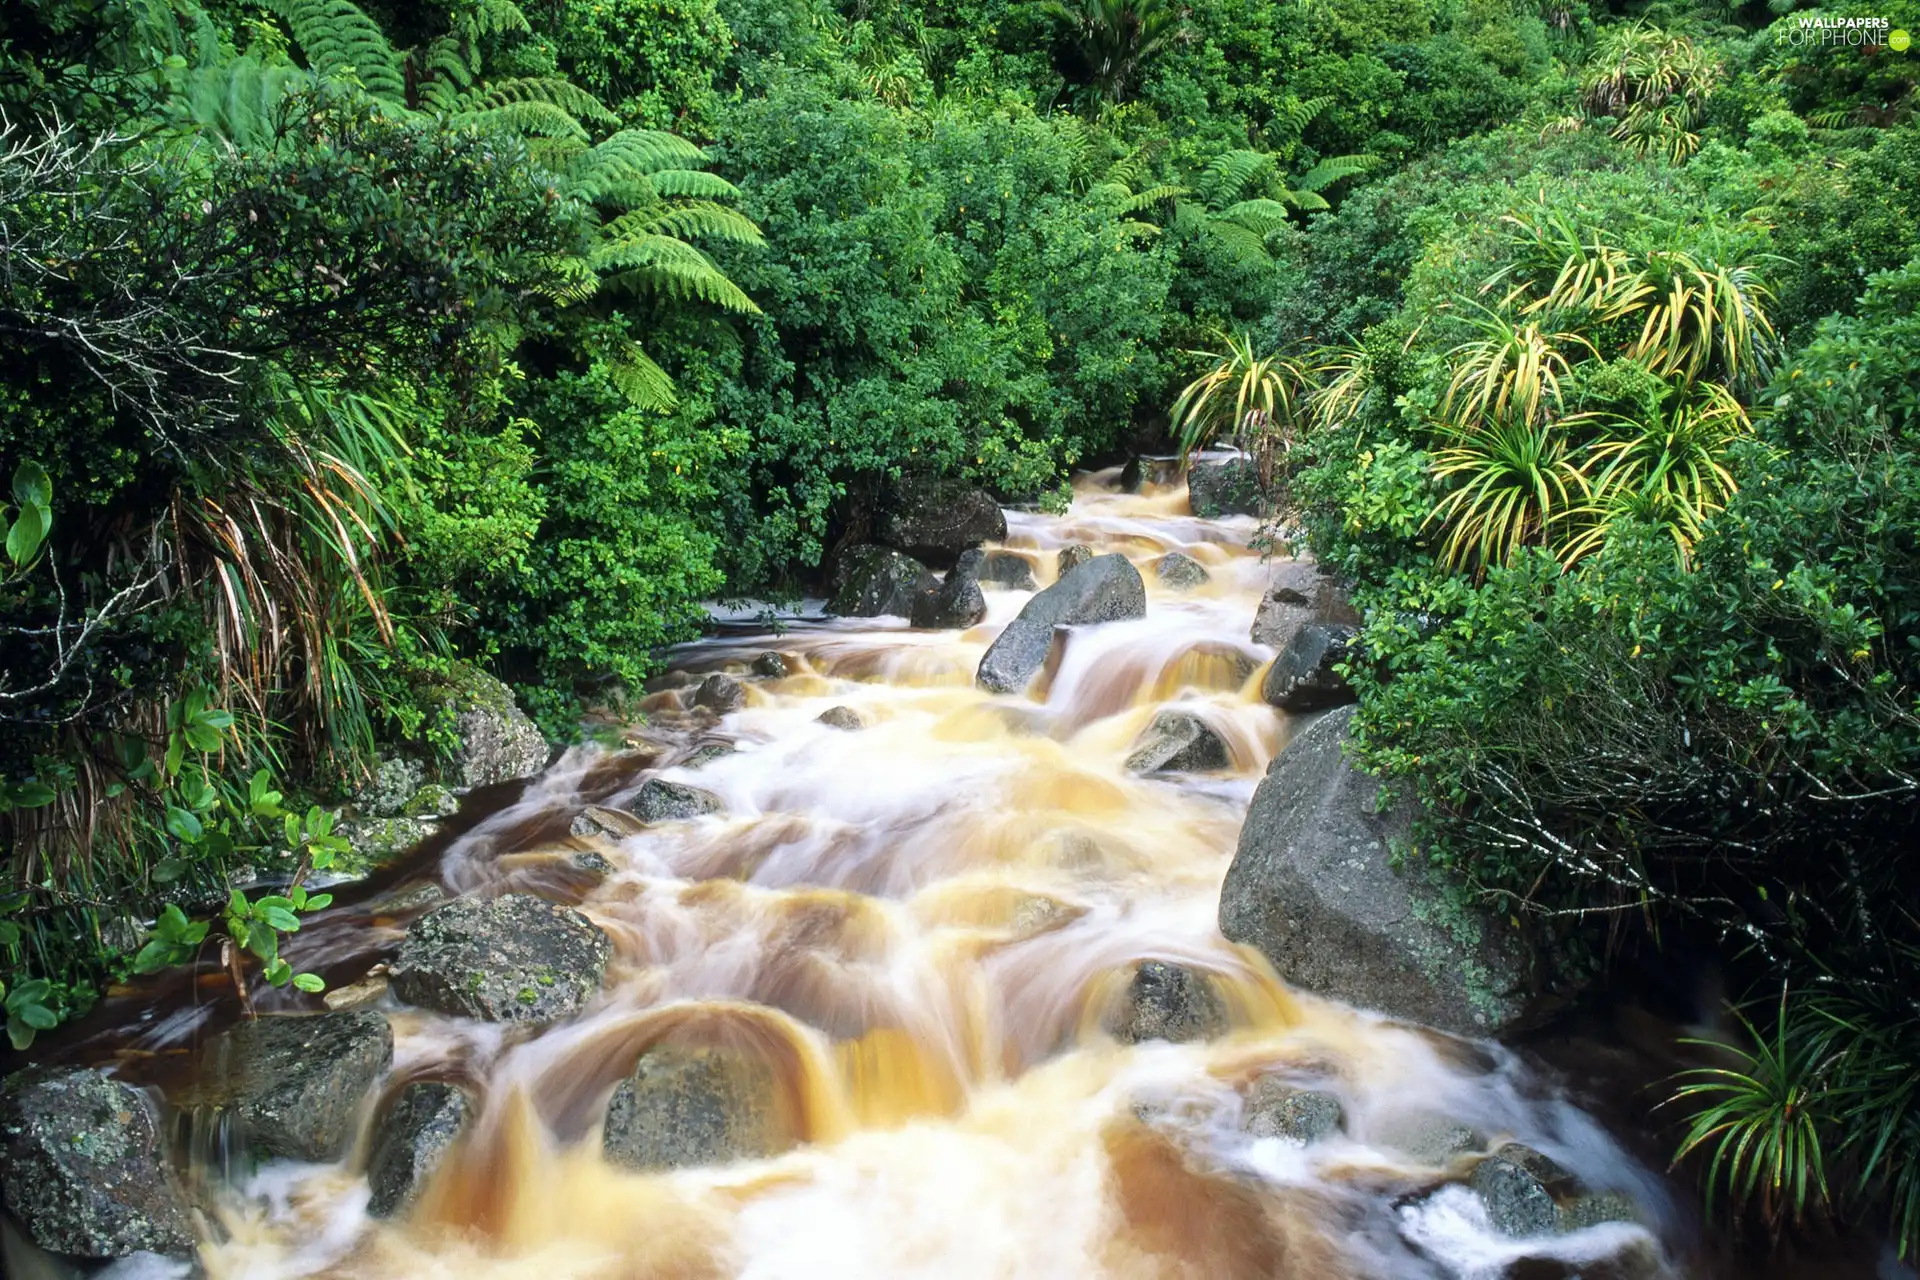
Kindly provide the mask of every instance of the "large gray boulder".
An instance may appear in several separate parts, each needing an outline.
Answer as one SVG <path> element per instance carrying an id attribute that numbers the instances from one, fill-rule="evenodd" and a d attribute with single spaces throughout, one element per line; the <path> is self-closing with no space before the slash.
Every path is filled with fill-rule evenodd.
<path id="1" fill-rule="evenodd" d="M 233 1118 L 247 1150 L 255 1155 L 318 1162 L 339 1159 L 350 1143 L 361 1104 L 392 1063 L 393 1035 L 385 1017 L 374 1010 L 356 1009 L 313 1015 L 278 1015 L 243 1021 L 209 1045 L 192 1102 L 200 1107 L 227 1111 Z"/>
<path id="2" fill-rule="evenodd" d="M 1154 563 L 1156 578 L 1162 585 L 1175 590 L 1190 590 L 1209 582 L 1211 575 L 1198 561 L 1182 552 L 1168 552 Z"/>
<path id="3" fill-rule="evenodd" d="M 1021 693 L 1045 664 L 1056 628 L 1145 617 L 1146 607 L 1145 586 L 1137 570 L 1122 554 L 1099 555 L 1072 569 L 1051 586 L 1032 597 L 1015 620 L 993 642 L 977 670 L 976 684 L 992 693 Z"/>
<path id="4" fill-rule="evenodd" d="M 830 613 L 842 617 L 911 616 L 917 596 L 935 590 L 938 582 L 924 564 L 893 548 L 861 544 L 844 553 L 834 571 L 834 592 L 827 607 Z"/>
<path id="5" fill-rule="evenodd" d="M 1250 459 L 1237 458 L 1219 462 L 1197 461 L 1190 466 L 1187 476 L 1190 509 L 1195 516 L 1211 519 L 1229 515 L 1261 515 L 1265 504 L 1257 470 Z"/>
<path id="6" fill-rule="evenodd" d="M 97 1070 L 30 1068 L 0 1081 L 0 1181 L 6 1209 L 35 1244 L 53 1253 L 88 1259 L 116 1258 L 142 1251 L 181 1257 L 193 1252 L 193 1235 L 182 1199 L 165 1165 L 154 1110 L 141 1092 Z"/>
<path id="7" fill-rule="evenodd" d="M 1356 697 L 1344 676 L 1336 668 L 1349 660 L 1357 633 L 1349 626 L 1311 621 L 1298 627 L 1269 669 L 1262 686 L 1263 699 L 1272 705 L 1294 713 L 1326 709 L 1354 701 Z"/>
<path id="8" fill-rule="evenodd" d="M 936 567 L 952 565 L 960 553 L 988 541 L 1004 541 L 1007 531 L 1004 513 L 987 492 L 957 481 L 919 478 L 903 484 L 889 497 L 888 508 L 879 523 L 879 541 Z"/>
<path id="9" fill-rule="evenodd" d="M 493 1022 L 542 1022 L 573 1015 L 598 991 L 610 953 L 608 936 L 579 912 L 527 894 L 509 894 L 489 900 L 461 897 L 413 922 L 389 971 L 390 988 L 398 999 L 442 1013 Z"/>
<path id="10" fill-rule="evenodd" d="M 1225 1003 L 1205 974 L 1185 966 L 1151 959 L 1138 965 L 1118 1004 L 1106 1014 L 1102 1025 L 1120 1043 L 1135 1044 L 1158 1040 L 1180 1043 L 1206 1040 L 1224 1033 L 1230 1025 Z"/>
<path id="11" fill-rule="evenodd" d="M 391 1217 L 408 1209 L 467 1123 L 472 1107 L 464 1091 L 446 1083 L 420 1081 L 405 1086 L 378 1126 L 367 1174 L 371 1191 L 368 1213 L 375 1218 Z"/>
<path id="12" fill-rule="evenodd" d="M 1322 571 L 1319 565 L 1310 559 L 1277 562 L 1271 567 L 1268 587 L 1257 610 L 1251 633 L 1252 642 L 1282 650 L 1300 626 L 1313 621 L 1358 627 L 1363 620 L 1333 576 Z"/>
<path id="13" fill-rule="evenodd" d="M 915 597 L 910 617 L 913 626 L 922 629 L 963 629 L 973 626 L 986 616 L 988 606 L 978 580 L 986 556 L 976 548 L 962 552 L 937 588 L 923 591 Z"/>
<path id="14" fill-rule="evenodd" d="M 441 691 L 441 704 L 452 718 L 458 746 L 452 759 L 443 770 L 451 784 L 467 789 L 533 777 L 545 768 L 550 751 L 542 733 L 517 705 L 510 689 L 495 677 L 464 663 L 456 665 L 451 681 Z"/>
<path id="15" fill-rule="evenodd" d="M 1125 763 L 1128 771 L 1140 774 L 1163 772 L 1200 772 L 1227 768 L 1232 760 L 1224 738 L 1192 711 L 1164 710 L 1157 714 L 1137 740 Z"/>
<path id="16" fill-rule="evenodd" d="M 1462 1035 L 1494 1035 L 1514 1025 L 1527 1011 L 1530 994 L 1524 955 L 1512 930 L 1487 913 L 1449 900 L 1418 861 L 1401 870 L 1392 865 L 1392 845 L 1407 841 L 1412 809 L 1404 802 L 1378 813 L 1379 781 L 1359 771 L 1343 755 L 1354 713 L 1351 707 L 1329 713 L 1308 727 L 1277 755 L 1256 791 L 1220 895 L 1219 924 L 1226 937 L 1262 951 L 1289 985 Z"/>
<path id="17" fill-rule="evenodd" d="M 665 1044 L 654 1046 L 641 1055 L 631 1076 L 616 1087 L 609 1104 L 603 1135 L 604 1152 L 611 1161 L 632 1168 L 652 1171 L 719 1164 L 774 1155 L 796 1144 L 798 1139 L 781 1103 L 784 1086 L 771 1064 L 761 1057 L 735 1048 Z"/>

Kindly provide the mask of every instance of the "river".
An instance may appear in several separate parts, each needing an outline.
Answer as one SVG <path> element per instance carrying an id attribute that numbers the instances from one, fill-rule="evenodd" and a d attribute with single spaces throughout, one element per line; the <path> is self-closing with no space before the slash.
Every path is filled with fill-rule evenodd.
<path id="1" fill-rule="evenodd" d="M 1181 488 L 1127 495 L 1087 477 L 1065 515 L 1010 512 L 1008 542 L 1047 584 L 1064 545 L 1123 552 L 1143 568 L 1148 616 L 1075 631 L 1029 697 L 990 697 L 972 683 L 982 652 L 1031 592 L 989 589 L 989 617 L 966 632 L 911 631 L 900 619 L 801 620 L 759 635 L 725 634 L 680 648 L 622 747 L 575 747 L 509 802 L 443 845 L 432 878 L 462 894 L 530 890 L 575 903 L 613 939 L 603 993 L 579 1017 L 530 1034 L 431 1014 L 382 999 L 397 1042 L 393 1077 L 458 1079 L 481 1097 L 478 1118 L 405 1219 L 372 1220 L 362 1169 L 368 1138 L 340 1165 L 269 1164 L 223 1191 L 205 1268 L 220 1278 L 744 1277 L 897 1280 L 902 1277 L 1494 1277 L 1523 1257 L 1558 1256 L 1561 1275 L 1623 1247 L 1674 1254 L 1685 1232 L 1661 1182 L 1509 1051 L 1451 1040 L 1285 989 L 1258 954 L 1225 942 L 1215 925 L 1219 891 L 1253 787 L 1298 725 L 1259 699 L 1259 669 L 1273 655 L 1247 639 L 1269 568 L 1247 545 L 1253 521 L 1193 519 Z M 636 1174 L 603 1160 L 597 1131 L 608 1094 L 648 1044 L 725 1043 L 766 1063 L 799 1146 L 770 1158 L 663 1174 Z M 1439 1117 L 1495 1140 L 1518 1138 L 1637 1203 L 1652 1232 L 1615 1223 L 1524 1246 L 1492 1232 L 1479 1202 L 1395 1137 Z M 1120 1045 L 1103 1030 L 1136 965 L 1152 959 L 1205 973 L 1232 1026 L 1206 1043 Z M 613 838 L 564 834 L 584 802 L 616 807 L 651 776 L 696 783 L 722 798 L 726 812 Z M 1185 776 L 1132 776 L 1122 762 L 1158 708 L 1193 709 L 1229 742 L 1231 769 Z M 1249 1083 L 1269 1075 L 1337 1094 L 1345 1131 L 1308 1146 L 1243 1126 Z M 347 982 L 398 940 L 406 919 L 360 904 L 303 933 L 295 960 Z M 691 678 L 724 669 L 747 683 L 747 705 L 717 721 L 686 706 Z M 1211 581 L 1184 592 L 1159 585 L 1150 562 L 1176 549 L 1204 564 Z M 569 856 L 592 847 L 612 866 L 602 878 L 578 876 Z M 784 656 L 784 677 L 751 676 L 751 662 L 770 649 Z M 818 721 L 829 707 L 851 708 L 862 726 L 849 732 Z M 150 1048 L 185 1034 L 176 1019 L 140 1031 Z"/>

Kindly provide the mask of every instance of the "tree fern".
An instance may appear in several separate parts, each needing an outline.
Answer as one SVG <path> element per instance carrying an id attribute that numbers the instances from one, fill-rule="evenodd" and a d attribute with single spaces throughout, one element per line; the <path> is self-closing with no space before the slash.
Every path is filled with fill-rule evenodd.
<path id="1" fill-rule="evenodd" d="M 557 110 L 577 119 L 607 125 L 617 125 L 619 118 L 590 93 L 561 77 L 517 77 L 488 83 L 463 98 L 460 108 L 467 112 L 495 110 L 522 105 L 536 105 Z"/>
<path id="2" fill-rule="evenodd" d="M 1290 186 L 1296 191 L 1319 193 L 1342 179 L 1367 173 L 1379 165 L 1379 157 L 1369 154 L 1356 154 L 1330 157 L 1320 161 L 1304 173 L 1290 181 Z"/>
<path id="3" fill-rule="evenodd" d="M 187 76 L 183 91 L 183 104 L 190 119 L 241 147 L 259 146 L 270 138 L 278 108 L 286 96 L 312 83 L 307 73 L 289 64 L 265 64 L 247 55 L 194 68 Z"/>
<path id="4" fill-rule="evenodd" d="M 373 96 L 394 105 L 406 105 L 406 79 L 400 57 L 375 22 L 349 0 L 275 0 L 271 7 L 285 20 L 315 75 L 326 78 L 342 78 L 350 74 Z"/>
<path id="5" fill-rule="evenodd" d="M 659 196 L 716 200 L 737 198 L 740 193 L 737 187 L 720 176 L 702 170 L 682 169 L 665 169 L 647 175 L 651 187 Z"/>
<path id="6" fill-rule="evenodd" d="M 611 285 L 639 292 L 652 292 L 678 300 L 698 300 L 738 312 L 758 313 L 759 307 L 698 249 L 673 236 L 651 233 L 639 233 L 601 241 L 590 250 L 587 261 L 595 270 L 612 274 Z"/>
<path id="7" fill-rule="evenodd" d="M 664 410 L 672 409 L 677 403 L 673 381 L 666 371 L 652 359 L 638 343 L 628 339 L 603 354 L 602 361 L 610 381 L 618 391 L 637 407 Z"/>
<path id="8" fill-rule="evenodd" d="M 608 239 L 621 239 L 640 234 L 661 234 L 683 239 L 692 237 L 716 239 L 734 243 L 759 245 L 764 242 L 758 227 L 738 211 L 710 201 L 686 201 L 627 212 L 607 225 L 605 232 Z"/>

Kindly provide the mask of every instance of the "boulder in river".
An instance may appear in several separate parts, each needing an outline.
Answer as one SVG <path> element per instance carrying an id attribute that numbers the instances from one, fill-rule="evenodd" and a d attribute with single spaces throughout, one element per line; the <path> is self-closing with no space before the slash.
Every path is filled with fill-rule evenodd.
<path id="1" fill-rule="evenodd" d="M 782 1106 L 784 1086 L 770 1063 L 757 1055 L 733 1048 L 662 1043 L 642 1053 L 632 1074 L 615 1088 L 605 1119 L 603 1145 L 608 1159 L 631 1168 L 650 1171 L 702 1166 L 772 1156 L 796 1144 L 798 1137 Z"/>
<path id="2" fill-rule="evenodd" d="M 1021 693 L 1046 663 L 1056 627 L 1094 624 L 1146 616 L 1145 587 L 1138 572 L 1123 554 L 1100 555 L 1080 565 L 1028 601 L 1017 618 L 995 640 L 980 663 L 975 681 L 979 687 L 993 693 Z"/>
<path id="3" fill-rule="evenodd" d="M 1283 650 L 1299 626 L 1313 621 L 1358 627 L 1363 620 L 1335 579 L 1310 558 L 1276 562 L 1271 568 L 1268 585 L 1258 608 L 1251 632 L 1252 642 Z"/>
<path id="4" fill-rule="evenodd" d="M 724 803 L 712 792 L 685 784 L 653 777 L 643 784 L 630 803 L 631 811 L 645 823 L 684 821 L 724 811 Z"/>
<path id="5" fill-rule="evenodd" d="M 375 1218 L 387 1218 L 404 1212 L 412 1203 L 468 1121 L 472 1108 L 465 1091 L 441 1082 L 416 1081 L 404 1087 L 377 1128 L 367 1173 L 371 1194 L 367 1212 Z"/>
<path id="6" fill-rule="evenodd" d="M 1152 959 L 1139 964 L 1119 1003 L 1108 1013 L 1103 1024 L 1110 1035 L 1125 1044 L 1162 1040 L 1178 1043 L 1205 1040 L 1224 1033 L 1229 1028 L 1226 1006 L 1206 975 L 1187 966 Z"/>
<path id="7" fill-rule="evenodd" d="M 1520 1143 L 1507 1143 L 1477 1163 L 1468 1184 L 1486 1207 L 1493 1226 L 1507 1236 L 1521 1237 L 1570 1232 L 1605 1222 L 1635 1222 L 1638 1216 L 1631 1200 L 1616 1193 L 1595 1193 L 1552 1159 Z"/>
<path id="8" fill-rule="evenodd" d="M 490 900 L 459 898 L 412 923 L 389 973 L 392 991 L 401 1000 L 442 1013 L 493 1022 L 538 1022 L 571 1016 L 598 991 L 611 950 L 607 935 L 579 912 L 527 894 L 507 894 Z"/>
<path id="9" fill-rule="evenodd" d="M 952 480 L 917 478 L 901 484 L 889 497 L 886 511 L 879 523 L 879 541 L 918 559 L 937 566 L 951 565 L 961 552 L 988 542 L 1005 540 L 1007 529 L 1004 514 L 992 497 L 983 490 Z"/>
<path id="10" fill-rule="evenodd" d="M 924 564 L 892 548 L 862 544 L 847 551 L 838 562 L 834 575 L 835 591 L 827 607 L 831 614 L 846 617 L 899 616 L 910 617 L 917 596 L 936 589 L 937 581 Z"/>
<path id="11" fill-rule="evenodd" d="M 386 1018 L 376 1010 L 354 1009 L 315 1015 L 274 1015 L 240 1022 L 209 1046 L 194 1102 L 231 1112 L 248 1151 L 258 1155 L 317 1162 L 336 1160 L 346 1151 L 361 1104 L 392 1063 L 393 1036 Z"/>
<path id="12" fill-rule="evenodd" d="M 1056 557 L 1056 578 L 1063 576 L 1071 570 L 1095 557 L 1093 549 L 1085 544 L 1074 543 L 1061 548 Z"/>
<path id="13" fill-rule="evenodd" d="M 1210 581 L 1210 574 L 1198 561 L 1182 552 L 1175 551 L 1165 554 L 1155 562 L 1156 577 L 1162 585 L 1174 590 L 1190 590 Z"/>
<path id="14" fill-rule="evenodd" d="M 1340 1132 L 1345 1122 L 1344 1110 L 1338 1097 L 1328 1092 L 1295 1087 L 1279 1076 L 1269 1075 L 1257 1079 L 1248 1092 L 1242 1114 L 1242 1129 L 1257 1137 L 1281 1137 L 1303 1144 L 1314 1142 Z"/>
<path id="15" fill-rule="evenodd" d="M 789 673 L 789 665 L 784 655 L 774 651 L 760 653 L 753 661 L 751 667 L 753 673 L 764 678 L 777 679 L 786 677 Z"/>
<path id="16" fill-rule="evenodd" d="M 978 577 L 985 560 L 984 553 L 972 548 L 963 552 L 938 586 L 922 591 L 915 597 L 910 617 L 913 626 L 922 629 L 964 629 L 974 625 L 986 616 L 987 606 Z"/>
<path id="17" fill-rule="evenodd" d="M 182 1198 L 166 1167 L 153 1107 L 140 1091 L 95 1069 L 35 1067 L 18 1072 L 0 1082 L 0 1181 L 5 1207 L 28 1238 L 45 1251 L 85 1259 L 109 1259 L 144 1251 L 182 1258 L 193 1252 L 193 1235 Z"/>
<path id="18" fill-rule="evenodd" d="M 1425 867 L 1415 859 L 1404 870 L 1393 866 L 1391 846 L 1409 839 L 1412 807 L 1405 801 L 1378 812 L 1380 781 L 1361 772 L 1344 757 L 1354 711 L 1348 706 L 1317 719 L 1276 756 L 1254 796 L 1220 895 L 1219 924 L 1226 938 L 1260 949 L 1289 985 L 1459 1034 L 1489 1036 L 1514 1026 L 1528 1010 L 1530 993 L 1526 960 L 1513 931 L 1489 913 L 1455 903 L 1428 880 Z"/>
<path id="19" fill-rule="evenodd" d="M 829 708 L 816 718 L 817 722 L 842 731 L 856 731 L 865 728 L 865 722 L 858 712 L 851 708 L 843 705 Z"/>
<path id="20" fill-rule="evenodd" d="M 1199 772 L 1228 768 L 1232 760 L 1225 739 L 1192 711 L 1164 710 L 1158 713 L 1137 740 L 1124 766 L 1131 772 L 1139 774 L 1162 772 Z"/>
<path id="21" fill-rule="evenodd" d="M 464 789 L 486 786 L 534 776 L 545 768 L 550 750 L 544 736 L 517 705 L 511 690 L 501 681 L 469 664 L 457 663 L 450 681 L 438 691 L 442 704 L 452 712 L 457 746 L 453 759 L 443 772 L 449 782 Z"/>
<path id="22" fill-rule="evenodd" d="M 1195 461 L 1189 468 L 1187 478 L 1190 508 L 1195 516 L 1209 519 L 1232 515 L 1260 515 L 1265 504 L 1255 465 L 1249 459 L 1236 458 L 1218 462 Z"/>
<path id="23" fill-rule="evenodd" d="M 1020 590 L 1034 590 L 1038 586 L 1031 563 L 1025 556 L 1013 551 L 995 550 L 986 553 L 980 567 L 979 580 L 1007 589 Z"/>
<path id="24" fill-rule="evenodd" d="M 1263 683 L 1263 696 L 1267 702 L 1286 711 L 1301 712 L 1320 710 L 1354 701 L 1356 696 L 1336 667 L 1348 660 L 1357 633 L 1349 626 L 1311 621 L 1298 627 L 1272 664 Z"/>
<path id="25" fill-rule="evenodd" d="M 739 680 L 722 672 L 706 675 L 695 689 L 692 699 L 694 707 L 720 715 L 725 715 L 738 710 L 746 703 L 745 689 Z"/>

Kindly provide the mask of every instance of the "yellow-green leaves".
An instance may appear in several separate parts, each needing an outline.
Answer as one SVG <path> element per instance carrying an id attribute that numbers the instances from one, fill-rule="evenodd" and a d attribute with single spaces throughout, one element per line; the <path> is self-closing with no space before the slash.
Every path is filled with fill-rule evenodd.
<path id="1" fill-rule="evenodd" d="M 13 501 L 5 540 L 6 552 L 16 571 L 23 571 L 33 564 L 52 527 L 51 498 L 51 482 L 45 470 L 36 462 L 27 459 L 17 466 L 12 482 Z"/>

